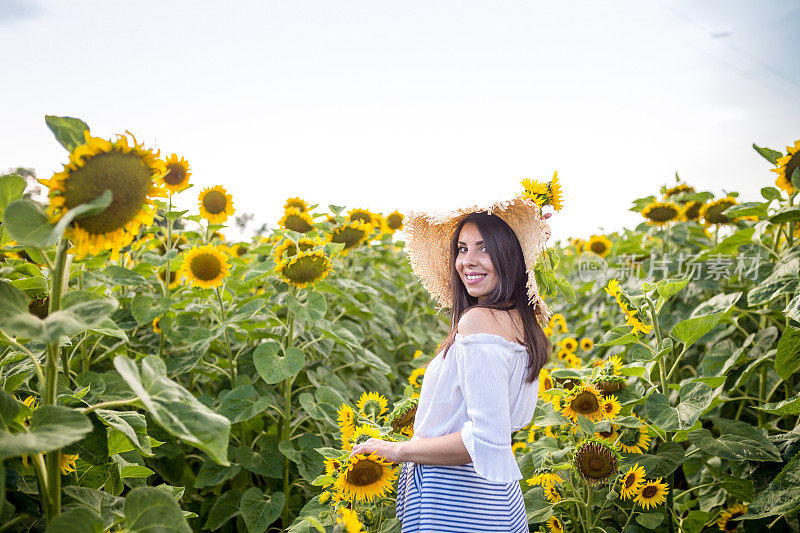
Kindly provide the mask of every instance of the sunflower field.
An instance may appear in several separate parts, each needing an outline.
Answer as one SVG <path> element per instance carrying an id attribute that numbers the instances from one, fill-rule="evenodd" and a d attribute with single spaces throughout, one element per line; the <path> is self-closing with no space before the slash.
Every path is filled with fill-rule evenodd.
<path id="1" fill-rule="evenodd" d="M 349 455 L 353 445 L 371 437 L 409 439 L 426 366 L 448 326 L 410 270 L 402 247 L 402 213 L 310 204 L 303 198 L 289 198 L 276 228 L 239 243 L 223 236 L 235 213 L 235 199 L 220 185 L 199 191 L 196 210 L 176 210 L 172 197 L 191 194 L 191 165 L 182 157 L 142 145 L 132 134 L 96 138 L 78 118 L 46 116 L 47 125 L 65 150 L 63 171 L 38 182 L 47 187 L 47 198 L 33 199 L 21 174 L 0 175 L 0 532 L 209 531 L 240 532 L 400 532 L 393 510 L 398 467 L 374 455 Z M 513 435 L 531 531 L 617 532 L 800 531 L 800 402 L 796 384 L 800 359 L 800 208 L 793 203 L 800 184 L 799 140 L 784 153 L 754 146 L 766 160 L 762 199 L 744 202 L 732 191 L 719 197 L 678 181 L 651 197 L 632 201 L 643 222 L 634 229 L 606 235 L 586 235 L 552 246 L 536 270 L 542 295 L 557 312 L 544 327 L 554 346 L 551 360 L 540 376 L 540 398 L 531 425 Z M 524 194 L 560 210 L 563 198 L 555 175 L 549 185 L 524 179 Z M 771 187 L 766 170 L 771 166 L 778 176 Z"/>

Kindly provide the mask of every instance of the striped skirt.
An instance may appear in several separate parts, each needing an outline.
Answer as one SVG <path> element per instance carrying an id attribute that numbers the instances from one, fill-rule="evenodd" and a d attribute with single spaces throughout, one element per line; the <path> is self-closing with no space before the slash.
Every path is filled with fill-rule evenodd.
<path id="1" fill-rule="evenodd" d="M 472 464 L 452 466 L 434 465 L 424 465 L 407 462 L 402 465 L 398 481 L 396 514 L 402 525 L 402 533 L 428 532 L 525 533 L 529 531 L 523 498 L 519 483 L 515 481 L 504 483 L 489 481 L 477 475 Z"/>

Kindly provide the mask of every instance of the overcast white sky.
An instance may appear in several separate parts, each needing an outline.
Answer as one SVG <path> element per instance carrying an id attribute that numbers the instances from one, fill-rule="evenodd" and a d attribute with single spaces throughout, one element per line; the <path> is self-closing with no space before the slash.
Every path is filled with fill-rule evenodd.
<path id="1" fill-rule="evenodd" d="M 634 198 L 654 194 L 678 172 L 690 183 L 720 195 L 723 189 L 740 191 L 745 199 L 757 200 L 760 188 L 775 182 L 769 165 L 749 147 L 752 142 L 780 149 L 800 137 L 800 0 L 486 1 L 359 1 L 163 2 L 0 0 L 0 170 L 15 166 L 33 167 L 43 178 L 60 169 L 67 156 L 44 125 L 44 114 L 79 116 L 89 124 L 94 135 L 107 137 L 128 130 L 167 153 L 178 152 L 191 162 L 195 187 L 178 196 L 177 205 L 196 211 L 196 196 L 204 186 L 222 184 L 232 193 L 237 212 L 254 212 L 257 222 L 277 223 L 286 197 L 299 195 L 314 203 L 333 203 L 382 211 L 454 208 L 513 196 L 522 177 L 550 178 L 556 169 L 565 189 L 566 207 L 550 220 L 555 239 L 636 226 L 642 216 L 628 211 Z"/>

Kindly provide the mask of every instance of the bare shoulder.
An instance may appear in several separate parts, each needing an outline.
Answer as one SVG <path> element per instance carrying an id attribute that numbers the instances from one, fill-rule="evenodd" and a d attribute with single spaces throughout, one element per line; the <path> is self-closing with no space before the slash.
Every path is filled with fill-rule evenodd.
<path id="1" fill-rule="evenodd" d="M 460 335 L 463 337 L 473 334 L 482 333 L 488 333 L 502 336 L 503 332 L 500 324 L 498 321 L 499 315 L 503 314 L 503 311 L 494 311 L 490 309 L 479 307 L 474 307 L 467 310 L 460 318 L 457 329 Z"/>

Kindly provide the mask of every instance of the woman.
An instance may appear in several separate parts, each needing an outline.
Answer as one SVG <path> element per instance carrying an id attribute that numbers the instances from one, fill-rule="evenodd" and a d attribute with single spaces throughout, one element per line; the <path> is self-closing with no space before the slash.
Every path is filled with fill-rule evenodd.
<path id="1" fill-rule="evenodd" d="M 445 215 L 410 214 L 405 221 L 406 245 L 413 270 L 441 307 L 451 308 L 451 331 L 426 371 L 414 425 L 414 439 L 404 442 L 389 442 L 373 438 L 353 447 L 352 454 L 375 452 L 390 461 L 403 464 L 398 484 L 397 515 L 403 525 L 403 533 L 422 531 L 493 532 L 528 532 L 527 520 L 519 481 L 522 477 L 511 449 L 511 433 L 530 423 L 538 397 L 538 376 L 550 353 L 550 343 L 535 318 L 549 319 L 549 311 L 539 296 L 533 267 L 550 233 L 537 205 L 530 199 L 519 196 L 508 202 L 498 203 L 486 209 L 472 208 Z"/>

